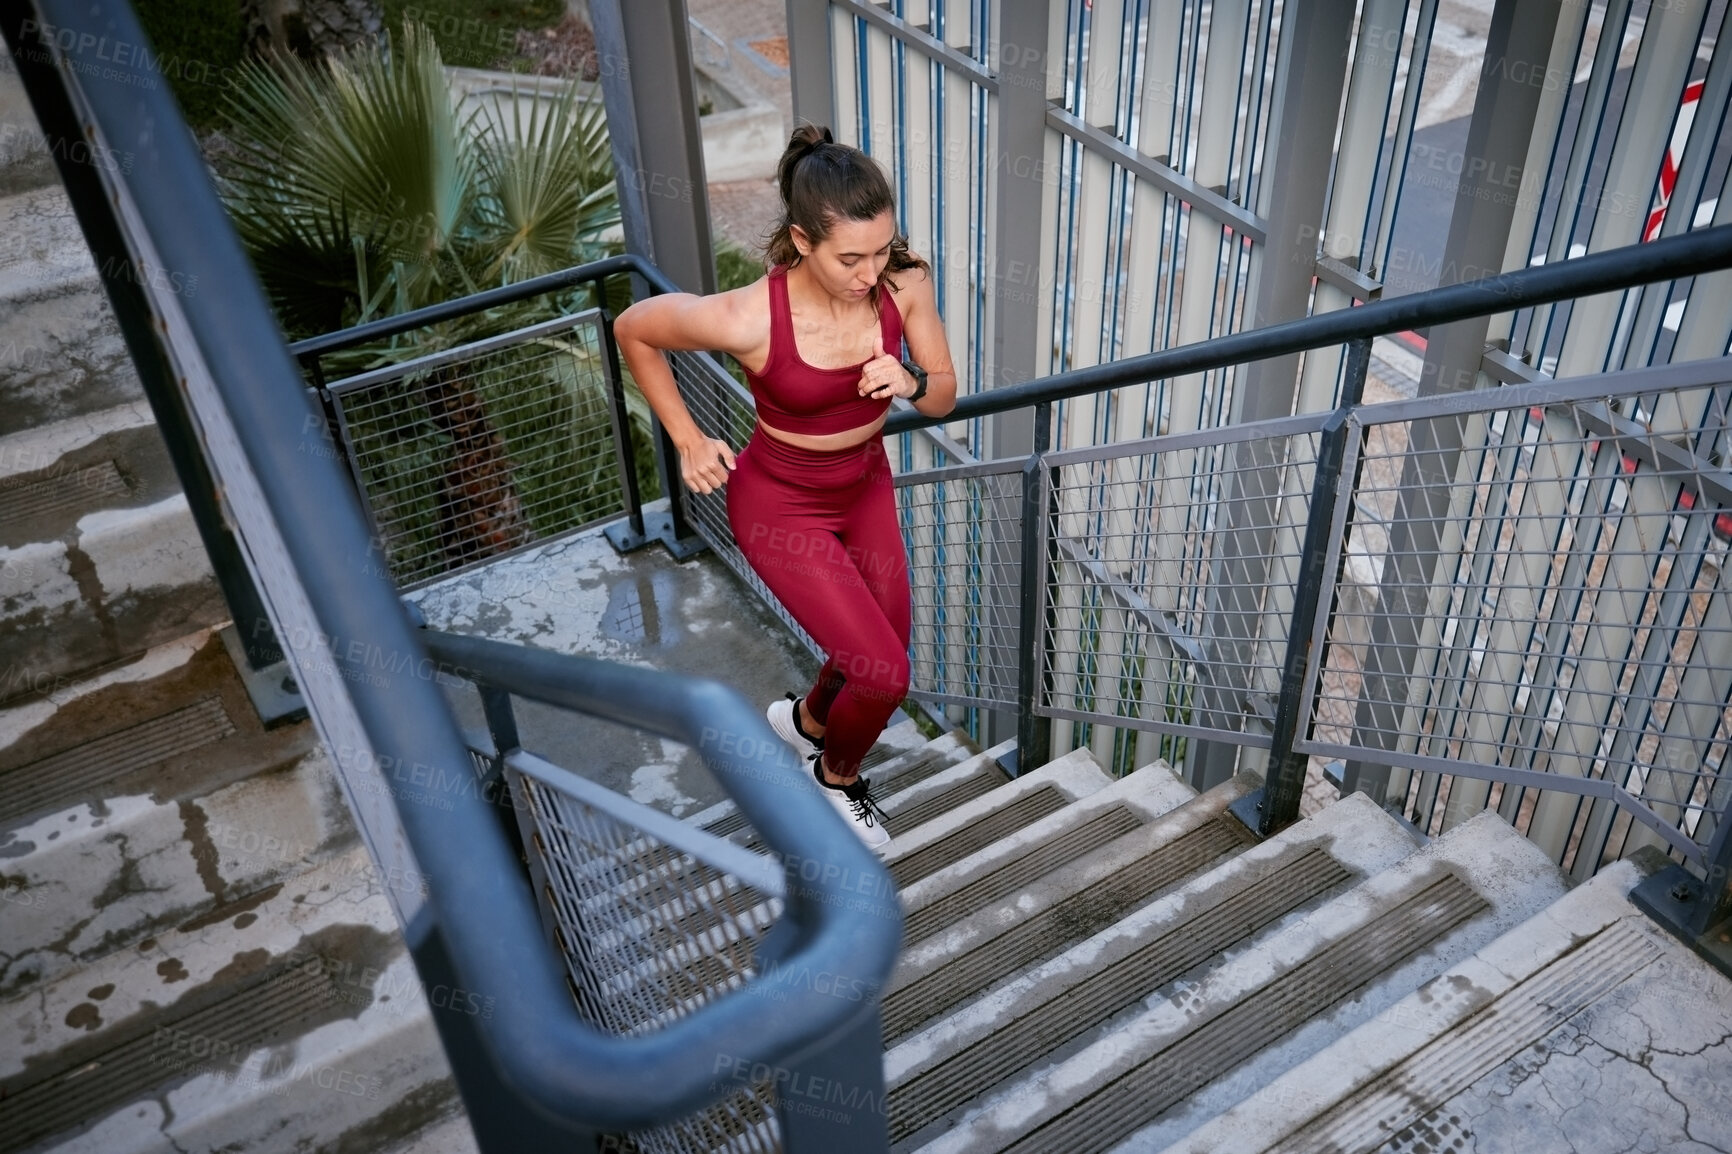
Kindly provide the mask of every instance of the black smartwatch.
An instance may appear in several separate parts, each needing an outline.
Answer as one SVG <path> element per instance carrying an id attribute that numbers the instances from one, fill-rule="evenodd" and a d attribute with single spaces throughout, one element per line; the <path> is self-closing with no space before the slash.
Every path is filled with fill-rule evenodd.
<path id="1" fill-rule="evenodd" d="M 902 360 L 901 365 L 916 381 L 916 390 L 906 399 L 912 402 L 917 401 L 925 395 L 928 385 L 928 379 L 926 371 L 920 366 L 909 360 Z"/>

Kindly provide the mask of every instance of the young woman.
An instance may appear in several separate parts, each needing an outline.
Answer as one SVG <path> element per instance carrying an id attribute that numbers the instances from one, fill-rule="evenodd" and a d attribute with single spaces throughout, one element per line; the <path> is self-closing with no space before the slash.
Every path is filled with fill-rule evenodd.
<path id="1" fill-rule="evenodd" d="M 638 384 L 677 447 L 683 482 L 701 495 L 726 486 L 727 511 L 736 542 L 751 566 L 828 655 L 809 693 L 770 705 L 770 723 L 811 765 L 822 790 L 867 844 L 882 852 L 890 841 L 859 765 L 907 691 L 910 608 L 907 560 L 896 518 L 889 466 L 879 433 L 893 397 L 906 397 L 925 415 L 945 416 L 954 406 L 956 382 L 928 268 L 896 230 L 891 191 L 882 170 L 860 150 L 833 142 L 827 129 L 806 125 L 795 131 L 778 169 L 784 213 L 768 244 L 769 274 L 747 287 L 706 297 L 673 293 L 639 301 L 614 324 L 618 345 Z M 698 428 L 678 392 L 662 350 L 721 350 L 744 366 L 757 403 L 758 427 L 739 454 Z"/>

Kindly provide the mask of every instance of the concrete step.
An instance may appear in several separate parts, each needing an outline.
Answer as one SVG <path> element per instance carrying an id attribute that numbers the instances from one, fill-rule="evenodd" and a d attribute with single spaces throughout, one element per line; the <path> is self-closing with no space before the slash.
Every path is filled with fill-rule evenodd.
<path id="1" fill-rule="evenodd" d="M 903 837 L 922 826 L 1006 785 L 1012 780 L 998 764 L 998 759 L 1015 744 L 1010 741 L 977 754 L 961 734 L 951 734 L 956 745 L 948 750 L 943 761 L 932 770 L 921 769 L 918 774 L 904 770 L 886 775 L 887 786 L 882 797 L 878 797 L 877 778 L 873 778 L 875 795 L 886 815 L 885 826 L 894 837 Z"/>
<path id="2" fill-rule="evenodd" d="M 884 857 L 898 886 L 906 886 L 958 862 L 1112 785 L 1112 780 L 1088 751 L 1076 751 L 1039 767 L 912 828 L 899 831 Z"/>
<path id="3" fill-rule="evenodd" d="M 1616 863 L 1170 1147 L 1174 1154 L 1232 1151 L 1372 1151 L 1392 1144 L 1401 1149 L 1476 1149 L 1489 1140 L 1511 1150 L 1732 1150 L 1732 983 L 1630 905 L 1626 895 L 1662 857 Z"/>
<path id="4" fill-rule="evenodd" d="M 43 138 L 20 76 L 9 57 L 0 68 L 0 197 L 51 185 L 59 186 L 59 176 L 50 150 Z"/>
<path id="5" fill-rule="evenodd" d="M 1173 810 L 1195 796 L 1195 791 L 1175 779 L 1165 765 L 1157 762 L 1131 774 L 928 875 L 910 880 L 897 875 L 906 918 L 905 935 L 910 942 L 926 938 L 947 924 L 994 901 L 1019 893 L 1041 876 L 1082 857 L 1139 826 Z M 904 864 L 898 860 L 893 875 Z"/>
<path id="6" fill-rule="evenodd" d="M 918 1147 L 933 1154 L 966 1151 L 1089 1151 L 1163 1149 L 1367 1020 L 1384 1012 L 1442 969 L 1457 963 L 1563 895 L 1565 882 L 1547 857 L 1495 815 L 1475 818 L 1213 968 L 1194 983 L 1111 1023 L 1108 1031 L 1055 1064 L 1037 1064 L 964 1113 L 953 1129 Z"/>
<path id="7" fill-rule="evenodd" d="M 239 916 L 203 920 L 107 955 L 25 996 L 0 1004 L 0 1151 L 99 1152 L 378 1149 L 453 1111 L 454 1092 L 431 1012 L 489 1014 L 485 1000 L 463 991 L 424 990 L 399 934 L 389 902 L 364 848 L 357 846 L 293 878 Z"/>
<path id="8" fill-rule="evenodd" d="M 8 403 L 0 411 L 0 436 L 110 408 L 142 398 L 142 388 L 98 275 L 98 271 L 61 186 L 57 183 L 0 196 L 0 311 L 0 364 L 5 370 Z M 190 293 L 198 288 L 167 270 L 147 270 Z M 116 271 L 119 276 L 133 276 L 131 266 Z"/>
<path id="9" fill-rule="evenodd" d="M 460 1109 L 441 1117 L 383 1150 L 379 1154 L 479 1154 L 479 1148 L 466 1113 Z"/>
<path id="10" fill-rule="evenodd" d="M 0 701 L 55 692 L 84 670 L 109 665 L 227 619 L 228 612 L 148 405 L 139 401 L 0 436 Z"/>
<path id="11" fill-rule="evenodd" d="M 1021 892 L 999 899 L 922 939 L 909 941 L 883 1001 L 886 1042 L 893 1042 L 1014 976 L 1018 971 L 1061 952 L 1250 844 L 1250 834 L 1225 808 L 1259 784 L 1254 775 L 1242 775 L 1029 884 Z"/>
<path id="12" fill-rule="evenodd" d="M 903 1039 L 886 1054 L 892 1140 L 920 1142 L 921 1131 L 942 1129 L 945 1118 L 1037 1062 L 1048 1065 L 1085 1044 L 1106 1022 L 1183 983 L 1193 984 L 1206 972 L 1363 878 L 1384 871 L 1416 850 L 1417 845 L 1399 824 L 1360 796 L 1324 810 L 1320 815 L 1195 876 L 1157 900 L 1048 961 L 1027 970 L 987 996 Z"/>
<path id="13" fill-rule="evenodd" d="M 963 734 L 954 732 L 928 740 L 912 719 L 904 719 L 884 731 L 862 762 L 862 773 L 872 782 L 875 796 L 881 802 L 901 791 L 911 788 L 975 755 L 972 745 Z M 759 849 L 763 848 L 732 800 L 723 800 L 683 819 L 717 836 Z M 790 750 L 790 772 L 807 770 L 794 766 Z"/>
<path id="14" fill-rule="evenodd" d="M 293 875 L 354 844 L 356 835 L 343 798 L 309 723 L 263 729 L 218 637 L 206 630 L 45 698 L 0 710 L 0 895 L 0 997 L 12 997 L 108 953 L 178 926 L 243 915 Z"/>

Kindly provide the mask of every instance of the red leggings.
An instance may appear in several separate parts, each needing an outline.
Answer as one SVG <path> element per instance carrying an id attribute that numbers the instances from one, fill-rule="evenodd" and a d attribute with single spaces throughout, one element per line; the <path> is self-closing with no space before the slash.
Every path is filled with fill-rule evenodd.
<path id="1" fill-rule="evenodd" d="M 738 546 L 756 573 L 828 656 L 805 700 L 810 715 L 825 728 L 825 764 L 838 777 L 852 777 L 908 690 L 911 615 L 907 557 L 897 523 L 890 469 L 881 438 L 841 451 L 818 452 L 789 445 L 758 430 L 739 454 L 726 488 L 728 516 Z"/>

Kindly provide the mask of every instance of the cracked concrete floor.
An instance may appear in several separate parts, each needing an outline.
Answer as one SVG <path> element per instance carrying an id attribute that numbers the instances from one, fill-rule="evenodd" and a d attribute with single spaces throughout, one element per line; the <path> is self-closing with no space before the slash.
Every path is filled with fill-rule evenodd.
<path id="1" fill-rule="evenodd" d="M 1726 981 L 1698 959 L 1680 949 L 1669 950 L 1609 994 L 1427 1115 L 1383 1148 L 1395 1154 L 1732 1154 L 1732 1006 L 1726 1001 Z"/>

